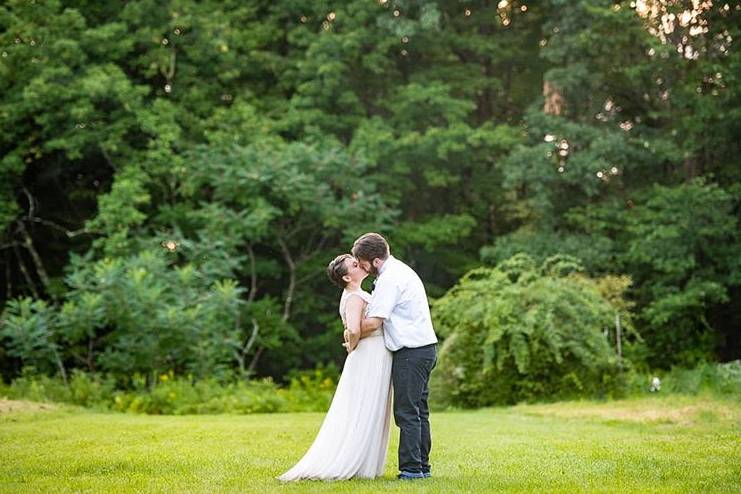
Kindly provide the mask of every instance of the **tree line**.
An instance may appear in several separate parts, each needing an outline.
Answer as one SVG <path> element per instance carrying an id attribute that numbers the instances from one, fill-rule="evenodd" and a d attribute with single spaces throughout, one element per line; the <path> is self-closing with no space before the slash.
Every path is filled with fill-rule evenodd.
<path id="1" fill-rule="evenodd" d="M 594 279 L 624 279 L 619 298 L 635 330 L 635 359 L 658 368 L 738 358 L 741 305 L 739 103 L 739 6 L 681 1 L 672 3 L 583 0 L 577 2 L 373 0 L 342 2 L 295 0 L 125 2 L 11 0 L 0 7 L 0 155 L 0 266 L 2 307 L 0 371 L 9 380 L 26 366 L 61 375 L 73 368 L 119 375 L 175 373 L 199 376 L 284 376 L 292 370 L 342 359 L 336 291 L 322 275 L 325 264 L 366 230 L 387 235 L 394 253 L 418 270 L 433 300 L 442 297 L 468 273 L 485 265 L 499 273 L 524 253 L 543 283 L 527 287 L 547 298 L 549 270 L 536 267 L 561 254 Z M 447 321 L 466 321 L 464 303 L 455 315 L 439 313 Z M 585 297 L 607 314 L 588 290 Z M 489 284 L 493 298 L 502 280 Z M 578 293 L 565 281 L 563 294 Z"/>

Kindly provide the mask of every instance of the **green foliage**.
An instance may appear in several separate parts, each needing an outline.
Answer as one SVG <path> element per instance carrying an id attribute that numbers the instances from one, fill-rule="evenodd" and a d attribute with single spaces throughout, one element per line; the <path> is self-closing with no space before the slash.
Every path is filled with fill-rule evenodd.
<path id="1" fill-rule="evenodd" d="M 64 403 L 100 410 L 161 415 L 296 412 L 325 412 L 329 406 L 339 377 L 337 368 L 320 366 L 314 369 L 294 372 L 288 385 L 279 388 L 269 379 L 223 383 L 211 378 L 193 380 L 191 376 L 177 376 L 171 371 L 157 376 L 156 382 L 150 385 L 145 376 L 136 373 L 128 380 L 132 387 L 122 390 L 112 377 L 73 370 L 68 383 L 64 383 L 60 378 L 40 375 L 34 367 L 26 367 L 23 374 L 7 385 L 0 383 L 0 397 L 51 403 Z M 633 397 L 688 395 L 698 395 L 735 398 L 741 390 L 741 362 L 734 361 L 725 364 L 703 363 L 692 369 L 675 367 L 668 371 L 640 372 L 632 368 L 626 368 L 620 383 L 625 393 Z M 431 396 L 433 407 L 439 410 L 457 404 L 445 390 L 435 389 Z M 661 381 L 661 389 L 653 394 L 650 390 L 651 380 L 658 376 Z M 439 381 L 433 381 L 435 386 L 439 386 Z"/>
<path id="2" fill-rule="evenodd" d="M 613 346 L 606 338 L 614 324 L 616 313 L 626 317 L 621 296 L 628 283 L 601 283 L 581 274 L 582 268 L 576 259 L 565 256 L 548 258 L 540 267 L 530 256 L 519 254 L 501 263 L 496 268 L 480 268 L 467 273 L 455 287 L 435 302 L 433 314 L 440 334 L 445 337 L 440 356 L 440 364 L 437 373 L 437 390 L 450 404 L 468 406 L 514 403 L 523 400 L 564 398 L 582 395 L 603 396 L 620 391 L 620 365 L 627 366 L 629 361 L 619 362 Z M 630 321 L 626 318 L 623 322 L 625 334 L 631 335 Z"/>
<path id="3" fill-rule="evenodd" d="M 559 251 L 581 257 L 592 273 L 628 273 L 635 285 L 629 293 L 638 308 L 638 323 L 649 349 L 649 359 L 654 365 L 669 367 L 673 361 L 689 367 L 711 358 L 719 337 L 708 322 L 717 308 L 729 301 L 729 288 L 739 284 L 739 259 L 735 247 L 741 241 L 737 232 L 738 220 L 733 212 L 734 203 L 729 192 L 718 186 L 699 179 L 677 186 L 654 186 L 634 195 L 628 204 L 616 201 L 606 201 L 599 206 L 573 208 L 568 212 L 563 230 L 553 231 L 524 228 L 500 240 L 493 246 L 482 249 L 482 257 L 492 264 L 516 252 L 526 252 L 540 260 Z"/>
<path id="4" fill-rule="evenodd" d="M 225 385 L 212 378 L 195 381 L 183 378 L 177 378 L 170 373 L 159 376 L 159 382 L 153 387 L 142 388 L 132 391 L 121 391 L 107 397 L 107 405 L 112 410 L 133 413 L 172 415 L 196 414 L 235 413 L 243 414 L 254 413 L 267 413 L 281 411 L 284 401 L 277 391 L 275 386 L 270 380 L 245 382 L 241 381 Z"/>
<path id="5" fill-rule="evenodd" d="M 339 378 L 339 371 L 334 365 L 326 366 L 319 366 L 312 370 L 297 371 L 292 374 L 288 387 L 280 390 L 281 395 L 285 400 L 283 411 L 323 411 L 328 410 Z"/>
<path id="6" fill-rule="evenodd" d="M 722 363 L 701 363 L 693 368 L 674 367 L 667 372 L 660 372 L 655 375 L 661 379 L 661 388 L 659 393 L 666 394 L 680 394 L 695 395 L 708 393 L 718 396 L 729 396 L 738 398 L 741 393 L 741 361 L 737 360 L 732 362 Z M 645 391 L 652 376 L 644 376 L 642 391 Z"/>
<path id="7" fill-rule="evenodd" d="M 176 369 L 189 372 L 199 377 L 211 376 L 224 378 L 230 376 L 235 350 L 241 347 L 242 335 L 239 320 L 243 302 L 240 297 L 240 288 L 232 281 L 214 281 L 190 265 L 172 266 L 164 253 L 147 252 L 130 258 L 103 259 L 97 262 L 76 261 L 76 267 L 68 278 L 70 289 L 62 306 L 57 310 L 40 301 L 36 302 L 26 299 L 11 301 L 3 315 L 3 336 L 8 340 L 11 353 L 26 362 L 39 365 L 42 358 L 60 365 L 59 354 L 66 360 L 73 359 L 91 371 L 100 369 L 118 376 L 125 376 L 137 372 L 147 375 L 155 375 L 167 369 Z"/>
<path id="8" fill-rule="evenodd" d="M 338 379 L 337 369 L 320 367 L 310 371 L 296 372 L 286 387 L 279 388 L 271 379 L 256 380 L 236 380 L 226 383 L 211 377 L 196 380 L 191 376 L 177 376 L 171 371 L 158 375 L 153 383 L 145 375 L 135 374 L 128 379 L 130 386 L 124 389 L 117 385 L 112 375 L 95 374 L 74 370 L 68 384 L 60 379 L 37 374 L 35 368 L 25 368 L 24 374 L 7 385 L 0 384 L 0 397 L 29 400 L 40 402 L 66 403 L 94 409 L 132 413 L 163 415 L 295 412 L 325 412 L 329 407 Z"/>
<path id="9" fill-rule="evenodd" d="M 738 220 L 733 213 L 734 203 L 729 192 L 718 186 L 698 179 L 689 183 L 672 187 L 657 185 L 635 196 L 628 208 L 618 203 L 608 203 L 600 207 L 575 209 L 570 214 L 570 221 L 585 234 L 605 243 L 615 236 L 613 264 L 600 266 L 604 270 L 619 270 L 630 274 L 636 285 L 631 294 L 637 305 L 642 332 L 650 348 L 650 360 L 656 365 L 668 367 L 673 362 L 689 366 L 711 357 L 719 336 L 708 323 L 719 306 L 729 301 L 729 288 L 739 284 L 739 259 L 734 246 L 738 245 Z"/>
<path id="10" fill-rule="evenodd" d="M 65 370 L 59 353 L 61 336 L 55 323 L 56 317 L 53 308 L 42 300 L 33 300 L 28 297 L 10 301 L 0 317 L 0 341 L 7 341 L 7 352 L 9 356 L 20 358 L 24 365 L 34 366 L 41 372 L 60 371 L 62 376 L 65 376 Z"/>
<path id="11" fill-rule="evenodd" d="M 579 258 L 589 272 L 594 273 L 613 271 L 614 255 L 615 248 L 611 239 L 605 236 L 591 235 L 525 227 L 501 238 L 493 245 L 481 248 L 481 259 L 488 265 L 494 265 L 519 253 L 525 253 L 536 259 L 543 260 L 557 253 L 561 253 Z"/>
<path id="12" fill-rule="evenodd" d="M 645 196 L 644 203 L 637 206 L 627 216 L 626 232 L 631 238 L 625 257 L 627 267 L 642 284 L 636 297 L 645 304 L 641 315 L 646 324 L 646 336 L 651 336 L 654 361 L 666 364 L 673 362 L 690 365 L 710 357 L 717 344 L 716 337 L 706 322 L 711 313 L 718 305 L 728 302 L 728 288 L 741 282 L 741 262 L 736 247 L 739 243 L 738 222 L 731 211 L 732 199 L 728 193 L 715 185 L 695 181 L 677 188 L 657 187 Z"/>
<path id="13" fill-rule="evenodd" d="M 146 214 L 142 212 L 141 207 L 149 203 L 150 197 L 145 187 L 146 176 L 139 170 L 135 168 L 131 168 L 118 174 L 109 193 L 101 197 L 98 204 L 98 215 L 87 224 L 88 229 L 107 234 L 95 243 L 101 247 L 105 255 L 111 257 L 123 256 L 136 252 L 136 246 L 133 245 L 137 227 L 140 227 L 146 218 Z"/>
<path id="14" fill-rule="evenodd" d="M 67 403 L 95 409 L 104 410 L 110 408 L 108 404 L 112 398 L 115 390 L 115 381 L 111 378 L 104 378 L 99 375 L 94 375 L 75 369 L 72 374 L 68 384 L 60 379 L 37 374 L 37 369 L 30 367 L 25 367 L 22 375 L 6 386 L 0 388 L 0 394 L 12 398 L 29 400 L 39 402 Z"/>
<path id="15" fill-rule="evenodd" d="M 663 33 L 655 16 L 641 16 L 629 3 L 598 0 L 529 2 L 351 1 L 339 5 L 301 0 L 184 0 L 169 4 L 138 0 L 119 5 L 102 2 L 11 0 L 0 5 L 0 295 L 15 326 L 1 328 L 0 374 L 11 378 L 30 362 L 45 374 L 73 368 L 119 370 L 124 381 L 133 369 L 153 375 L 166 369 L 225 378 L 232 374 L 283 377 L 293 370 L 342 359 L 334 289 L 323 279 L 322 268 L 363 230 L 387 233 L 394 253 L 415 266 L 432 296 L 441 295 L 481 262 L 494 265 L 524 251 L 540 262 L 559 252 L 579 258 L 590 276 L 626 275 L 633 281 L 625 296 L 646 344 L 645 357 L 662 368 L 738 357 L 741 306 L 739 212 L 740 59 L 732 41 L 741 38 L 737 10 L 717 4 L 699 13 L 696 22 Z M 151 277 L 134 278 L 135 264 L 160 255 Z M 137 291 L 125 312 L 114 307 L 128 282 Z M 109 285 L 96 281 L 95 269 L 118 280 Z M 678 16 L 688 2 L 661 6 Z M 32 297 L 23 312 L 9 301 Z M 220 324 L 216 308 L 229 316 Z M 68 280 L 86 279 L 81 288 Z"/>

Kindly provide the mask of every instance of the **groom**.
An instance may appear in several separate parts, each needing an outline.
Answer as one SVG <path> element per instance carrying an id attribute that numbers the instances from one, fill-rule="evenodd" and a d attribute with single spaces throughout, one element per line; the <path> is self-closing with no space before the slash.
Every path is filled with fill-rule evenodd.
<path id="1" fill-rule="evenodd" d="M 433 329 L 428 302 L 424 286 L 418 275 L 406 264 L 390 255 L 388 242 L 378 233 L 365 233 L 354 242 L 352 253 L 358 260 L 360 267 L 375 277 L 375 285 L 368 308 L 367 317 L 363 320 L 360 337 L 365 336 L 383 325 L 386 348 L 393 352 L 392 379 L 394 394 L 394 415 L 396 424 L 400 428 L 399 461 L 400 479 L 414 479 L 430 477 L 429 453 L 431 448 L 428 399 L 430 374 L 437 361 L 437 338 Z"/>

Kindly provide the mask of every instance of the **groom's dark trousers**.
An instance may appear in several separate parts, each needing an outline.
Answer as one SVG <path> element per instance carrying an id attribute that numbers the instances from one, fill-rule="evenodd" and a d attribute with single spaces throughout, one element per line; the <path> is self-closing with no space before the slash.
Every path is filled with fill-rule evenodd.
<path id="1" fill-rule="evenodd" d="M 394 397 L 394 413 L 395 421 L 400 430 L 399 455 L 399 470 L 409 472 L 430 472 L 429 456 L 431 445 L 428 398 L 429 394 L 429 378 L 437 360 L 437 344 L 432 344 L 417 348 L 402 348 L 393 353 L 392 377 Z"/>

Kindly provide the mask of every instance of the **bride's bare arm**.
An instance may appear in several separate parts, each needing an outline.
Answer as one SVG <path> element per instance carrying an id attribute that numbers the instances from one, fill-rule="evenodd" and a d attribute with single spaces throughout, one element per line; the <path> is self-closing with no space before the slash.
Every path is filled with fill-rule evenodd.
<path id="1" fill-rule="evenodd" d="M 365 336 L 379 328 L 383 323 L 384 319 L 377 317 L 370 317 L 362 320 L 361 325 L 361 335 Z"/>
<path id="2" fill-rule="evenodd" d="M 360 325 L 360 339 L 364 338 L 368 336 L 377 329 L 383 324 L 384 319 L 380 318 L 373 317 L 371 318 L 363 318 Z M 349 335 L 349 332 L 345 326 L 346 331 L 346 335 Z"/>
<path id="3" fill-rule="evenodd" d="M 357 296 L 350 296 L 347 301 L 345 311 L 345 317 L 347 325 L 348 338 L 346 339 L 348 352 L 354 350 L 360 340 L 361 334 L 361 327 L 363 312 L 366 304 L 364 300 Z"/>

